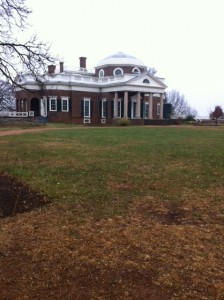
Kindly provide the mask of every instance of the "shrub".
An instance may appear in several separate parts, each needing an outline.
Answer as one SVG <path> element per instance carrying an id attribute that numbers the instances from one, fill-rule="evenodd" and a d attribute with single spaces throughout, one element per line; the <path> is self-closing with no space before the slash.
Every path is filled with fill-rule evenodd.
<path id="1" fill-rule="evenodd" d="M 120 126 L 127 126 L 131 124 L 130 120 L 127 118 L 120 118 L 122 119 L 118 119 L 117 124 Z"/>
<path id="2" fill-rule="evenodd" d="M 187 115 L 184 119 L 184 122 L 195 121 L 195 116 L 193 115 L 189 115 L 191 114 Z"/>

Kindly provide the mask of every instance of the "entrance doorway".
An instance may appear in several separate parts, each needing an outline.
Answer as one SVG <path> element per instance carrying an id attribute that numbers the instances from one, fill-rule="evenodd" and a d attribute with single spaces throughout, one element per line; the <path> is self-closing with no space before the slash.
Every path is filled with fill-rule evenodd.
<path id="1" fill-rule="evenodd" d="M 34 116 L 40 116 L 40 100 L 37 98 L 32 98 L 31 101 L 31 111 L 34 111 Z"/>

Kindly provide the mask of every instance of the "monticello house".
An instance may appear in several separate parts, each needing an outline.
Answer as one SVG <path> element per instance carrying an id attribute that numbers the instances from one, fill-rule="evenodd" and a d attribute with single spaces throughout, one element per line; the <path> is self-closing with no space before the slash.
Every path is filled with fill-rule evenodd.
<path id="1" fill-rule="evenodd" d="M 47 118 L 48 121 L 57 122 L 71 122 L 79 124 L 87 123 L 95 125 L 98 124 L 112 124 L 116 122 L 118 118 L 129 118 L 132 124 L 145 124 L 146 120 L 159 119 L 164 119 L 164 97 L 166 86 L 163 79 L 152 75 L 142 61 L 133 56 L 120 52 L 105 58 L 98 63 L 94 70 L 89 70 L 86 65 L 86 57 L 80 57 L 79 68 L 67 68 L 62 61 L 58 66 L 52 65 L 48 66 L 48 74 L 44 78 L 44 88 L 41 88 L 35 80 L 27 74 L 22 74 L 17 77 L 18 83 L 26 89 L 22 90 L 17 90 L 16 97 L 16 104 L 17 112 L 26 112 L 31 116 Z"/>

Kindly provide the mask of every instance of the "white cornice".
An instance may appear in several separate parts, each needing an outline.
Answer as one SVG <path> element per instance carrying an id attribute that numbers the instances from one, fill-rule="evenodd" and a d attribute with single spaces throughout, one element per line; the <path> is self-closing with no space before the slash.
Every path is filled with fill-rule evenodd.
<path id="1" fill-rule="evenodd" d="M 107 87 L 101 89 L 102 93 L 112 92 L 121 91 L 128 91 L 150 93 L 163 93 L 165 92 L 163 88 L 144 87 L 138 86 L 124 85 L 119 86 Z"/>
<path id="2" fill-rule="evenodd" d="M 108 92 L 123 91 L 129 91 L 149 93 L 164 93 L 164 88 L 156 87 L 143 86 L 135 85 L 125 85 L 127 84 L 109 86 L 105 87 L 98 87 L 71 85 L 61 84 L 59 85 L 47 85 L 45 86 L 45 90 L 51 90 L 58 91 L 62 90 L 67 91 L 78 91 L 98 93 L 102 92 L 104 93 Z M 40 90 L 40 86 L 32 84 L 28 84 L 24 86 L 24 87 L 29 90 Z"/>

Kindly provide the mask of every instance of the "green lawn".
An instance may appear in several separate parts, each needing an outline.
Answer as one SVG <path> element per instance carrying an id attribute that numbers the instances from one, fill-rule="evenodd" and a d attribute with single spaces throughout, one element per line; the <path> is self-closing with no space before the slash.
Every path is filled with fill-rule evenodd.
<path id="1" fill-rule="evenodd" d="M 124 214 L 127 210 L 128 205 L 138 198 L 152 196 L 160 202 L 173 204 L 177 206 L 204 198 L 209 199 L 216 204 L 224 201 L 221 191 L 223 188 L 224 170 L 224 127 L 149 127 L 81 128 L 75 127 L 68 129 L 63 129 L 38 133 L 10 136 L 0 138 L 0 154 L 2 158 L 0 164 L 0 170 L 20 178 L 24 182 L 45 193 L 52 201 L 66 201 L 70 205 L 82 203 L 84 209 L 84 213 L 98 218 Z"/>

